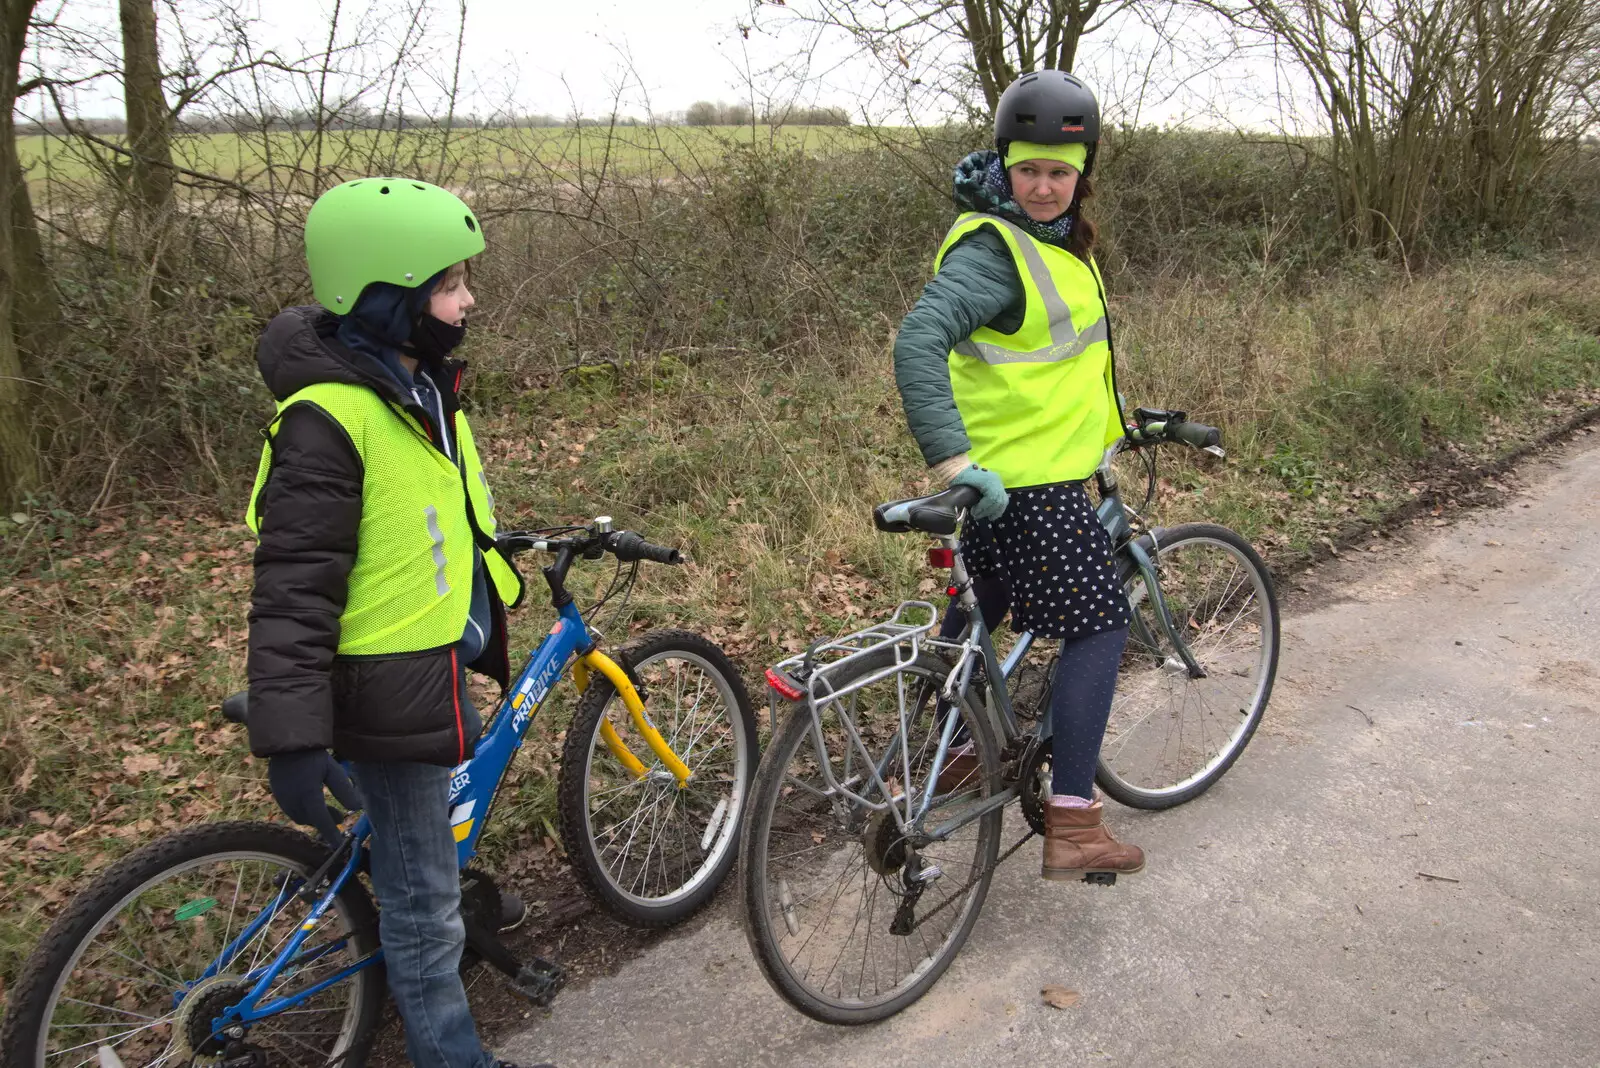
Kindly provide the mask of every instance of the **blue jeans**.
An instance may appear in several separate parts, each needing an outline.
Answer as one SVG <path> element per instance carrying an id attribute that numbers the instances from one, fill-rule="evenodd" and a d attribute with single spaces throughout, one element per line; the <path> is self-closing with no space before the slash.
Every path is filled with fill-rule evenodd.
<path id="1" fill-rule="evenodd" d="M 497 1062 L 480 1043 L 458 968 L 465 941 L 465 928 L 461 917 L 457 849 L 448 819 L 449 768 L 406 762 L 354 763 L 351 768 L 373 828 L 371 839 L 371 880 L 380 904 L 379 929 L 390 988 L 404 1025 L 409 1059 L 419 1068 L 494 1068 Z"/>

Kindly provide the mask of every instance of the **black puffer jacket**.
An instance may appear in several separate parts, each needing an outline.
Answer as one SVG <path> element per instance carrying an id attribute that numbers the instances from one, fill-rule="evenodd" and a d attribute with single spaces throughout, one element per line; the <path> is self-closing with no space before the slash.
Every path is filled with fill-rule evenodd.
<path id="1" fill-rule="evenodd" d="M 482 723 L 461 691 L 459 653 L 453 645 L 415 653 L 366 657 L 338 657 L 339 620 L 345 606 L 348 578 L 357 552 L 364 486 L 361 459 L 339 423 L 312 405 L 296 405 L 286 412 L 273 439 L 272 469 L 258 501 L 260 526 L 249 628 L 249 732 L 252 752 L 258 756 L 315 748 L 331 748 L 344 759 L 422 762 L 450 766 L 469 757 Z M 363 385 L 413 416 L 439 440 L 430 414 L 405 395 L 375 360 L 345 348 L 334 338 L 339 319 L 318 307 L 283 310 L 268 326 L 258 348 L 258 363 L 265 382 L 279 402 L 312 383 L 333 382 Z M 484 652 L 469 666 L 505 685 L 509 676 L 504 608 L 490 582 L 492 631 Z M 439 388 L 447 419 L 458 409 L 457 392 L 464 363 L 450 360 L 424 369 Z"/>

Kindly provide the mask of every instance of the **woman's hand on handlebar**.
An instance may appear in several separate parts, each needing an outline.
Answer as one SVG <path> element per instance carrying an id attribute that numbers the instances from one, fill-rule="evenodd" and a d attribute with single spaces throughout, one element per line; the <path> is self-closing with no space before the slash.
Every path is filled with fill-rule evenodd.
<path id="1" fill-rule="evenodd" d="M 994 472 L 973 463 L 951 478 L 950 486 L 965 485 L 979 491 L 980 499 L 971 507 L 971 515 L 976 519 L 990 521 L 997 519 L 1004 513 L 1009 501 L 1002 479 Z"/>

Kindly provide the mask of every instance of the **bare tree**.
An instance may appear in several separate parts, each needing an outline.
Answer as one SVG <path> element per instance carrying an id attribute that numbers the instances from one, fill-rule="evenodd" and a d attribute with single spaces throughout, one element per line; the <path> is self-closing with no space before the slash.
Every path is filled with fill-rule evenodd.
<path id="1" fill-rule="evenodd" d="M 132 151 L 128 168 L 131 197 L 137 214 L 147 224 L 164 212 L 171 198 L 174 176 L 171 151 L 171 115 L 163 91 L 154 0 L 118 0 L 123 47 L 123 76 L 128 148 Z"/>
<path id="2" fill-rule="evenodd" d="M 21 60 L 36 0 L 0 0 L 0 200 L 7 212 L 0 220 L 0 505 L 14 507 L 37 485 L 39 462 L 32 434 L 33 423 L 22 359 L 29 331 L 25 328 L 43 312 L 41 290 L 49 291 L 48 278 L 42 276 L 43 262 L 28 189 L 16 147 L 13 112 L 19 95 Z"/>
<path id="3" fill-rule="evenodd" d="M 1532 197 L 1551 167 L 1600 122 L 1600 3 L 1595 0 L 1465 0 L 1464 45 L 1451 71 L 1452 127 L 1461 214 L 1483 227 L 1501 221 L 1520 222 L 1530 212 Z"/>
<path id="4" fill-rule="evenodd" d="M 1600 48 L 1600 0 L 1196 0 L 1201 5 L 1265 40 L 1276 54 L 1287 55 L 1312 86 L 1319 117 L 1330 136 L 1326 160 L 1333 172 L 1340 216 L 1353 245 L 1405 255 L 1442 207 L 1464 220 L 1515 226 L 1527 208 L 1527 196 L 1556 146 L 1574 140 L 1594 122 L 1592 58 Z"/>
<path id="5" fill-rule="evenodd" d="M 1118 14 L 1134 9 L 1138 0 L 761 0 L 752 9 L 753 18 L 780 12 L 775 19 L 819 31 L 842 31 L 889 70 L 914 86 L 936 83 L 943 92 L 960 100 L 980 97 L 986 110 L 991 113 L 1004 89 L 1020 75 L 1043 69 L 1071 70 L 1076 63 L 1080 42 Z"/>

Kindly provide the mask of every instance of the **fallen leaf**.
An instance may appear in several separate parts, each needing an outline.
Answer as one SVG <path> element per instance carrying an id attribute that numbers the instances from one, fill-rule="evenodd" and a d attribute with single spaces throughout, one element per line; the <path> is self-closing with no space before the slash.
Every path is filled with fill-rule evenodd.
<path id="1" fill-rule="evenodd" d="M 1077 1005 L 1081 997 L 1079 992 L 1055 985 L 1047 985 L 1041 989 L 1041 996 L 1046 1004 L 1059 1009 L 1069 1008 Z"/>
<path id="2" fill-rule="evenodd" d="M 161 759 L 153 754 L 140 753 L 125 756 L 121 761 L 124 772 L 130 775 L 140 775 L 157 771 L 161 768 Z"/>
<path id="3" fill-rule="evenodd" d="M 65 852 L 67 848 L 60 835 L 55 832 L 46 830 L 29 839 L 28 844 L 30 849 L 58 852 Z"/>

